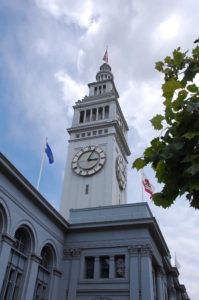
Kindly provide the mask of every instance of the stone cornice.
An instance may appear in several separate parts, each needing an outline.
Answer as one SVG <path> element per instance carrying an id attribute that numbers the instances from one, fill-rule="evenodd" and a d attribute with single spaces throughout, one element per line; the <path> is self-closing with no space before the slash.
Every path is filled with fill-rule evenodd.
<path id="1" fill-rule="evenodd" d="M 107 127 L 114 126 L 116 131 L 116 132 L 115 136 L 119 146 L 121 148 L 121 152 L 125 152 L 126 155 L 130 155 L 131 153 L 128 144 L 124 135 L 121 129 L 117 120 L 105 121 L 104 120 L 99 123 L 97 122 L 90 122 L 83 125 L 85 126 L 77 126 L 68 128 L 67 130 L 69 134 L 72 133 L 79 132 L 92 129 L 92 130 L 96 128 Z M 100 137 L 102 136 L 101 134 Z M 78 141 L 80 140 L 79 138 Z"/>

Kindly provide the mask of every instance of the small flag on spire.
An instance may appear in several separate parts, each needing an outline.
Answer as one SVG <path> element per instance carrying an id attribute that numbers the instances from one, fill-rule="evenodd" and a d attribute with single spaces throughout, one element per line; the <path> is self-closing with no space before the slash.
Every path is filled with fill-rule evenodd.
<path id="1" fill-rule="evenodd" d="M 143 170 L 142 171 L 142 183 L 146 192 L 150 194 L 150 198 L 152 198 L 153 190 L 154 190 L 152 185 L 151 184 L 149 180 L 146 176 Z"/>
<path id="2" fill-rule="evenodd" d="M 108 51 L 106 49 L 104 56 L 103 55 L 103 59 L 107 64 L 108 62 Z"/>
<path id="3" fill-rule="evenodd" d="M 49 160 L 49 162 L 51 165 L 54 161 L 54 159 L 52 151 L 50 147 L 46 141 L 46 146 L 45 151 Z"/>

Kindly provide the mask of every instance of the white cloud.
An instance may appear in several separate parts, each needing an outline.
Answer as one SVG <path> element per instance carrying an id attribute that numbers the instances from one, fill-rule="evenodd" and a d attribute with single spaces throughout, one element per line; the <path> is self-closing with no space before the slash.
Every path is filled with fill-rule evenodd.
<path id="1" fill-rule="evenodd" d="M 158 35 L 156 37 L 160 43 L 161 38 L 162 40 L 166 40 L 175 38 L 177 34 L 178 34 L 181 27 L 181 19 L 177 14 L 173 14 L 173 15 L 166 19 L 165 21 L 161 22 L 158 28 L 156 33 L 154 33 Z"/>
<path id="2" fill-rule="evenodd" d="M 92 7 L 92 1 L 90 0 L 83 0 L 85 1 L 78 0 L 74 1 L 66 0 L 35 0 L 38 6 L 46 10 L 56 18 L 63 18 L 63 20 L 67 23 L 72 23 L 77 24 L 82 27 L 89 27 L 90 23 L 91 23 Z"/>

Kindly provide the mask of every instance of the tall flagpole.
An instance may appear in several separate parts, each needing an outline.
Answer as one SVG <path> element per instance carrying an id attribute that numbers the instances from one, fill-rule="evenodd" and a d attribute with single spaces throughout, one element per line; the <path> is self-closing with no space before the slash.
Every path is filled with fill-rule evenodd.
<path id="1" fill-rule="evenodd" d="M 45 155 L 46 144 L 48 139 L 46 136 L 45 144 L 43 150 L 42 158 L 41 163 L 39 175 L 36 189 L 38 190 L 39 188 L 41 176 L 43 168 L 44 161 Z"/>
<path id="2" fill-rule="evenodd" d="M 141 181 L 142 195 L 142 202 L 144 202 L 144 193 L 143 188 L 142 175 L 142 169 L 140 175 L 141 173 Z"/>

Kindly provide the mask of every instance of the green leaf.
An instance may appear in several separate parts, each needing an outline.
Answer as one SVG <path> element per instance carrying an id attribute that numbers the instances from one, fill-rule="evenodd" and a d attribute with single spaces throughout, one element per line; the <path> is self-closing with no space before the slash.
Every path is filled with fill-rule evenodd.
<path id="1" fill-rule="evenodd" d="M 138 171 L 143 168 L 147 164 L 144 159 L 140 158 L 137 158 L 133 163 L 132 167 L 137 169 L 137 171 Z"/>
<path id="2" fill-rule="evenodd" d="M 153 201 L 154 201 L 155 205 L 160 206 L 164 207 L 162 208 L 166 208 L 168 207 L 173 203 L 174 199 L 167 199 L 163 193 L 154 193 L 152 197 Z"/>
<path id="3" fill-rule="evenodd" d="M 160 61 L 158 62 L 156 62 L 155 65 L 155 69 L 161 72 L 163 71 L 163 69 L 164 63 Z"/>
<path id="4" fill-rule="evenodd" d="M 173 53 L 174 61 L 177 66 L 182 68 L 184 64 L 184 59 L 186 52 L 184 53 L 180 52 L 180 48 L 177 48 L 179 49 L 173 51 Z"/>
<path id="5" fill-rule="evenodd" d="M 199 164 L 195 163 L 193 163 L 189 168 L 185 170 L 185 173 L 190 173 L 188 174 L 194 175 L 198 173 L 199 171 Z"/>
<path id="6" fill-rule="evenodd" d="M 199 135 L 199 134 L 198 130 L 197 132 L 193 132 L 189 131 L 185 133 L 184 136 L 186 139 L 190 140 L 194 138 L 194 137 Z"/>
<path id="7" fill-rule="evenodd" d="M 163 128 L 163 126 L 161 122 L 165 119 L 164 118 L 162 115 L 158 114 L 157 115 L 150 120 L 150 121 L 152 124 L 154 128 L 154 129 L 159 130 Z"/>
<path id="8" fill-rule="evenodd" d="M 197 111 L 199 108 L 199 103 L 193 103 L 189 102 L 187 105 L 186 110 L 189 112 Z"/>
<path id="9" fill-rule="evenodd" d="M 171 100 L 175 91 L 176 90 L 181 88 L 181 86 L 180 82 L 176 81 L 173 77 L 171 80 L 167 81 L 162 85 L 163 95 L 166 99 Z"/>
<path id="10" fill-rule="evenodd" d="M 184 99 L 186 99 L 188 92 L 186 90 L 183 90 L 179 91 L 177 99 L 174 101 L 173 101 L 172 105 L 174 110 L 177 111 L 182 108 L 184 101 Z"/>
<path id="11" fill-rule="evenodd" d="M 198 91 L 198 87 L 194 84 L 189 85 L 187 87 L 188 91 L 189 91 L 193 93 L 197 93 Z"/>
<path id="12" fill-rule="evenodd" d="M 192 180 L 189 185 L 190 189 L 190 191 L 197 190 L 199 191 L 199 178 Z"/>
<path id="13" fill-rule="evenodd" d="M 165 57 L 164 62 L 168 64 L 172 64 L 173 62 L 172 58 L 170 56 L 166 56 L 168 57 Z"/>
<path id="14" fill-rule="evenodd" d="M 166 174 L 167 173 L 167 169 L 165 163 L 161 161 L 159 161 L 156 168 L 156 176 L 158 180 L 159 183 L 163 182 Z"/>

